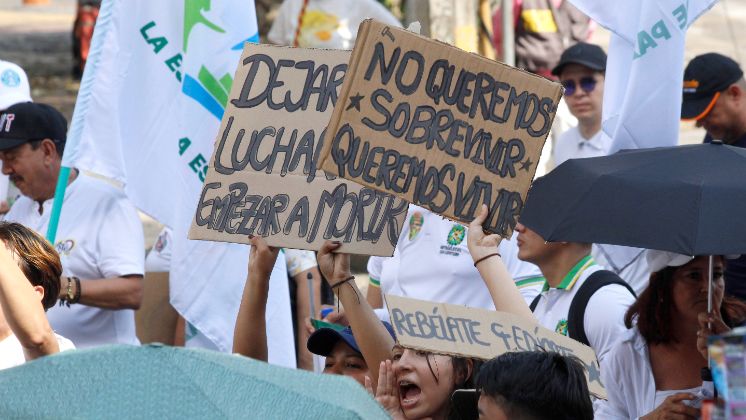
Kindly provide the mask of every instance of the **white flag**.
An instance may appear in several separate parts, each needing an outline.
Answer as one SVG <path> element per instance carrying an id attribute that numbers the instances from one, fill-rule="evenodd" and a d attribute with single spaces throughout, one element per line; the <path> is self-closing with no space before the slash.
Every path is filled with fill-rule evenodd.
<path id="1" fill-rule="evenodd" d="M 574 5 L 612 33 L 609 47 L 603 106 L 603 129 L 613 140 L 610 154 L 622 149 L 644 148 L 677 145 L 682 95 L 684 49 L 686 30 L 700 16 L 715 4 L 717 0 L 628 0 L 622 1 L 602 0 L 570 0 Z"/>
<path id="2" fill-rule="evenodd" d="M 103 3 L 74 114 L 63 164 L 95 172 L 122 182 L 128 195 L 137 207 L 174 230 L 174 249 L 171 262 L 171 302 L 184 318 L 212 341 L 219 350 L 230 351 L 235 320 L 246 274 L 248 248 L 242 245 L 187 241 L 187 232 L 194 213 L 235 70 L 245 41 L 258 41 L 256 16 L 253 1 L 241 0 L 108 0 Z M 294 344 L 286 275 L 280 258 L 272 279 L 267 314 L 270 361 L 289 366 L 295 366 Z"/>

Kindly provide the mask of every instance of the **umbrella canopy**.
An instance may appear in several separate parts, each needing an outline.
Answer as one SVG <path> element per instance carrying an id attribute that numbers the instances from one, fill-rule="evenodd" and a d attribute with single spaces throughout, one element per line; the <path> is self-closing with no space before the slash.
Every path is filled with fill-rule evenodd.
<path id="1" fill-rule="evenodd" d="M 610 156 L 569 160 L 533 183 L 519 221 L 548 241 L 562 241 L 611 244 L 670 251 L 688 255 L 735 254 L 746 253 L 746 150 L 715 143 L 696 145 L 623 151 Z"/>
<path id="2" fill-rule="evenodd" d="M 64 418 L 87 419 L 154 418 L 265 419 L 336 418 L 343 419 L 369 419 L 388 418 L 384 411 L 362 387 L 351 379 L 334 375 L 324 375 L 278 367 L 239 356 L 201 350 L 151 345 L 142 347 L 130 346 L 110 346 L 87 350 L 70 351 L 39 359 L 15 368 L 0 371 L 0 418 Z"/>

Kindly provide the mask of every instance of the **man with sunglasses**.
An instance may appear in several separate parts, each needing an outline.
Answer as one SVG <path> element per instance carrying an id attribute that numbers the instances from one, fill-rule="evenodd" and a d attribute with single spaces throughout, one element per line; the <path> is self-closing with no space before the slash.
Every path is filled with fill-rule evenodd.
<path id="1" fill-rule="evenodd" d="M 681 119 L 685 121 L 695 121 L 696 125 L 706 129 L 705 144 L 717 139 L 731 146 L 746 148 L 746 81 L 740 65 L 730 58 L 717 53 L 707 53 L 696 57 L 689 62 L 684 73 Z M 746 255 L 739 258 L 728 261 L 725 272 L 725 292 L 746 302 Z"/>
<path id="2" fill-rule="evenodd" d="M 553 150 L 554 164 L 559 165 L 568 159 L 601 156 L 607 154 L 611 145 L 611 139 L 601 130 L 604 77 L 607 57 L 603 50 L 597 45 L 580 42 L 562 52 L 559 64 L 552 71 L 562 84 L 565 89 L 564 98 L 572 115 L 578 119 L 578 125 L 564 132 L 558 139 Z"/>

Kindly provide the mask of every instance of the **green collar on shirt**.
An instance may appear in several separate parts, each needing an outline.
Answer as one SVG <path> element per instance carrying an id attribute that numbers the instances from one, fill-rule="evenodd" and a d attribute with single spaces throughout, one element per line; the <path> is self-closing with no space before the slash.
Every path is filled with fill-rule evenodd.
<path id="1" fill-rule="evenodd" d="M 595 264 L 595 262 L 591 255 L 587 255 L 587 256 L 580 260 L 566 275 L 561 282 L 556 288 L 558 289 L 569 290 L 573 287 L 584 271 L 589 267 Z M 545 281 L 542 293 L 550 289 L 549 283 Z"/>

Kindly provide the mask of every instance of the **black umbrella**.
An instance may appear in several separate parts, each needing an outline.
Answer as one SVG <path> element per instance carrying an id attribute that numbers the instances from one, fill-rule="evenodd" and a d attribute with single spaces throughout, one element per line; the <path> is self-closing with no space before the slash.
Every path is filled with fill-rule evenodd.
<path id="1" fill-rule="evenodd" d="M 564 241 L 621 245 L 669 251 L 687 255 L 738 254 L 746 253 L 746 149 L 716 143 L 696 145 L 623 151 L 606 157 L 569 160 L 533 183 L 520 218 L 521 223 L 538 233 L 547 241 Z"/>
<path id="2" fill-rule="evenodd" d="M 746 150 L 714 142 L 707 144 L 623 151 L 610 156 L 569 160 L 533 183 L 520 217 L 521 223 L 536 232 L 547 241 L 561 241 L 611 244 L 669 251 L 692 256 L 701 255 L 746 254 Z M 708 311 L 711 310 L 712 278 L 708 292 Z M 710 258 L 710 276 L 712 276 L 712 258 Z"/>

